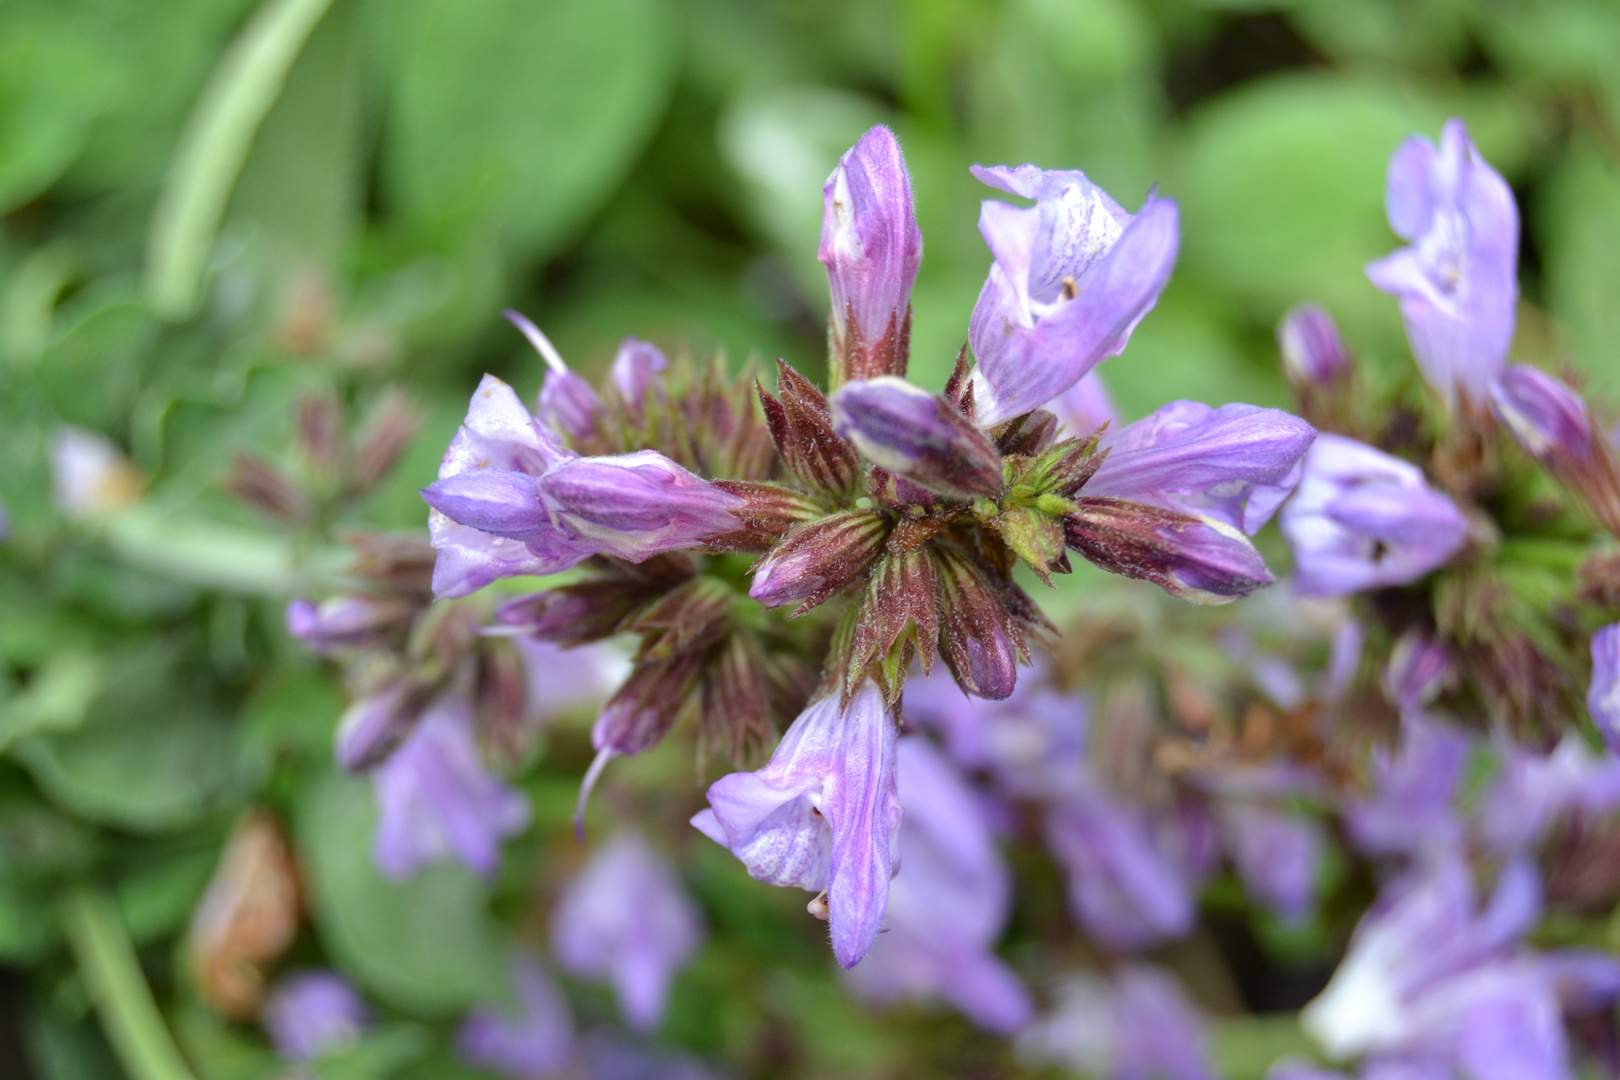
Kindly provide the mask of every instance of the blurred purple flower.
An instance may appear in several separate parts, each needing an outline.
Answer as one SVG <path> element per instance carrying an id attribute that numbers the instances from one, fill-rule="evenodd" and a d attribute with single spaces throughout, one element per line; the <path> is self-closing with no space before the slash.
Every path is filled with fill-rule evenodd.
<path id="1" fill-rule="evenodd" d="M 1198 882 L 1210 871 L 1214 853 L 1209 821 L 1196 811 L 1152 811 L 1107 795 L 1097 783 L 1050 806 L 1045 829 L 1047 846 L 1067 874 L 1070 909 L 1092 939 L 1114 951 L 1132 951 L 1186 935 L 1192 928 L 1196 917 L 1195 893 Z"/>
<path id="2" fill-rule="evenodd" d="M 120 447 L 104 435 L 63 424 L 51 434 L 49 457 L 54 503 L 59 511 L 73 518 L 96 517 L 114 512 L 127 506 L 137 499 L 141 484 L 140 476 Z"/>
<path id="3" fill-rule="evenodd" d="M 1587 700 L 1589 711 L 1594 722 L 1611 751 L 1620 752 L 1620 622 L 1602 628 L 1593 635 L 1590 645 L 1592 674 Z"/>
<path id="4" fill-rule="evenodd" d="M 1084 495 L 1115 496 L 1209 517 L 1254 535 L 1271 517 L 1299 482 L 1302 459 L 1317 435 L 1312 426 L 1282 411 L 1232 403 L 1217 408 L 1191 401 L 1178 401 L 1165 405 L 1150 416 L 1105 435 L 1100 444 L 1109 454 L 1084 489 Z"/>
<path id="5" fill-rule="evenodd" d="M 1089 435 L 1105 424 L 1117 428 L 1122 421 L 1098 369 L 1093 369 L 1068 389 L 1050 401 L 1047 406 L 1060 422 L 1060 437 L 1083 437 Z"/>
<path id="6" fill-rule="evenodd" d="M 1416 467 L 1349 438 L 1322 434 L 1308 452 L 1298 490 L 1282 511 L 1280 526 L 1296 557 L 1296 589 L 1304 595 L 1335 596 L 1408 583 L 1443 565 L 1461 548 L 1469 533 L 1468 520 L 1448 497 L 1430 488 Z"/>
<path id="7" fill-rule="evenodd" d="M 871 1001 L 888 1002 L 912 998 L 942 997 L 983 1029 L 1007 1035 L 1026 1025 L 1034 1009 L 1019 978 L 992 952 L 1009 915 L 1011 880 L 974 792 L 940 751 L 923 736 L 908 736 L 898 741 L 898 785 L 907 810 L 899 835 L 901 870 L 891 884 L 886 932 L 879 935 L 863 962 L 848 972 L 847 982 L 858 995 Z"/>
<path id="8" fill-rule="evenodd" d="M 1168 279 L 1178 248 L 1178 214 L 1175 202 L 1150 194 L 1139 213 L 1131 216 L 1079 171 L 1046 171 L 1031 165 L 972 167 L 973 175 L 991 187 L 1036 201 L 1035 207 L 1023 209 L 990 199 L 981 206 L 980 231 L 996 259 L 971 316 L 969 338 L 978 366 L 975 384 L 976 419 L 987 427 L 1038 408 L 1073 386 L 1102 360 L 1123 350 L 1136 325 L 1152 307 Z"/>
<path id="9" fill-rule="evenodd" d="M 825 184 L 823 220 L 818 258 L 827 268 L 831 297 L 832 331 L 837 383 L 845 379 L 905 373 L 894 365 L 896 343 L 908 332 L 910 292 L 922 257 L 922 237 L 914 213 L 910 182 L 898 142 L 888 127 L 874 126 L 844 155 Z"/>
<path id="10" fill-rule="evenodd" d="M 530 809 L 526 797 L 487 771 L 474 736 L 471 702 L 454 691 L 444 693 L 426 709 L 411 735 L 372 773 L 379 818 L 373 846 L 373 858 L 382 875 L 396 880 L 408 878 L 429 863 L 453 856 L 479 875 L 491 876 L 498 867 L 502 839 L 520 832 L 528 824 Z"/>
<path id="11" fill-rule="evenodd" d="M 309 1062 L 360 1041 L 368 1024 L 367 1010 L 361 997 L 351 984 L 339 974 L 328 970 L 305 970 L 284 975 L 271 990 L 260 1011 L 261 1021 L 277 1053 L 288 1062 Z"/>
<path id="12" fill-rule="evenodd" d="M 1517 299 L 1518 213 L 1509 185 L 1478 155 L 1461 120 L 1452 119 L 1444 126 L 1439 147 L 1419 136 L 1406 139 L 1389 162 L 1385 210 L 1392 230 L 1412 245 L 1367 266 L 1367 275 L 1378 288 L 1398 298 L 1409 341 L 1426 379 L 1450 405 L 1460 396 L 1477 408 L 1484 408 L 1489 385 L 1502 366 L 1512 340 Z"/>
<path id="13" fill-rule="evenodd" d="M 1393 754 L 1381 748 L 1374 751 L 1370 764 L 1371 790 L 1367 796 L 1349 801 L 1343 811 L 1344 825 L 1353 843 L 1364 853 L 1413 855 L 1453 850 L 1461 843 L 1462 827 L 1452 800 L 1470 745 L 1469 736 L 1417 711 L 1408 711 L 1402 718 L 1400 744 Z"/>
<path id="14" fill-rule="evenodd" d="M 528 711 L 531 716 L 545 718 L 572 710 L 597 711 L 630 672 L 632 666 L 627 656 L 608 645 L 594 644 L 568 648 L 527 636 L 518 636 L 513 639 L 524 664 L 528 697 Z"/>
<path id="15" fill-rule="evenodd" d="M 582 1052 L 586 1065 L 583 1080 L 718 1080 L 717 1075 L 693 1058 L 662 1048 L 646 1048 L 619 1042 L 601 1031 L 592 1031 L 582 1039 Z"/>
<path id="16" fill-rule="evenodd" d="M 426 704 L 422 688 L 407 679 L 394 679 L 355 699 L 338 720 L 334 738 L 334 757 L 338 765 L 347 772 L 363 771 L 377 765 L 406 737 Z"/>
<path id="17" fill-rule="evenodd" d="M 1594 754 L 1577 734 L 1571 732 L 1546 756 L 1505 741 L 1499 745 L 1497 776 L 1482 795 L 1477 810 L 1479 830 L 1488 848 L 1500 854 L 1517 854 L 1537 844 L 1560 818 L 1570 814 L 1592 819 L 1620 808 L 1620 757 Z"/>
<path id="18" fill-rule="evenodd" d="M 1333 382 L 1349 372 L 1351 361 L 1333 318 L 1322 307 L 1306 304 L 1291 309 L 1278 324 L 1276 335 L 1284 373 L 1294 385 L 1307 387 L 1322 386 Z"/>
<path id="19" fill-rule="evenodd" d="M 1528 366 L 1512 364 L 1491 382 L 1489 393 L 1493 413 L 1528 454 L 1542 462 L 1559 461 L 1574 463 L 1590 459 L 1593 449 L 1593 430 L 1583 397 L 1559 379 Z"/>
<path id="20" fill-rule="evenodd" d="M 621 831 L 596 851 L 578 876 L 565 885 L 552 916 L 551 945 L 561 967 L 574 975 L 613 982 L 624 1018 L 631 1028 L 645 1033 L 656 1029 L 662 1019 L 670 980 L 698 949 L 703 936 L 702 918 L 669 865 L 634 831 Z"/>
<path id="21" fill-rule="evenodd" d="M 470 1063 L 514 1080 L 529 1080 L 561 1074 L 574 1055 L 573 1021 L 565 1000 L 537 960 L 526 954 L 517 954 L 510 963 L 509 976 L 517 1010 L 513 1012 L 485 1007 L 472 1010 L 458 1029 L 456 1043 L 460 1056 Z"/>
<path id="22" fill-rule="evenodd" d="M 339 649 L 361 647 L 375 643 L 392 630 L 406 622 L 415 613 L 415 606 L 405 601 L 361 594 L 342 594 L 317 603 L 302 597 L 290 600 L 285 611 L 285 623 L 289 634 L 315 655 L 328 655 Z"/>
<path id="23" fill-rule="evenodd" d="M 1221 839 L 1249 895 L 1287 923 L 1309 916 L 1317 900 L 1317 879 L 1327 841 L 1321 826 L 1314 818 L 1250 800 L 1228 800 L 1218 805 L 1217 818 Z"/>
<path id="24" fill-rule="evenodd" d="M 648 394 L 661 391 L 660 375 L 670 366 L 667 357 L 653 344 L 628 336 L 620 345 L 610 370 L 610 380 L 623 400 L 632 420 L 639 423 L 643 416 Z"/>
<path id="25" fill-rule="evenodd" d="M 1019 1057 L 1032 1064 L 1057 1063 L 1104 1080 L 1216 1080 L 1218 1075 L 1211 1060 L 1203 1017 L 1173 977 L 1153 965 L 1136 963 L 1123 966 L 1108 980 L 1090 974 L 1069 976 L 1061 986 L 1055 1010 L 1025 1032 L 1018 1040 Z"/>
<path id="26" fill-rule="evenodd" d="M 1426 633 L 1413 630 L 1402 635 L 1393 647 L 1383 679 L 1385 693 L 1391 703 L 1403 712 L 1431 703 L 1455 675 L 1455 665 L 1447 650 Z"/>
<path id="27" fill-rule="evenodd" d="M 1529 863 L 1513 862 L 1503 868 L 1491 900 L 1477 911 L 1467 865 L 1458 854 L 1436 857 L 1389 885 L 1357 928 L 1346 955 L 1326 989 L 1301 1012 L 1301 1024 L 1329 1055 L 1339 1060 L 1366 1055 L 1421 1061 L 1450 1059 L 1472 1080 L 1553 1080 L 1570 1076 L 1556 982 L 1540 957 L 1519 945 L 1519 938 L 1539 917 L 1539 884 Z"/>
<path id="28" fill-rule="evenodd" d="M 722 777 L 707 790 L 710 807 L 693 817 L 692 825 L 736 854 L 757 881 L 824 892 L 811 906 L 828 914 L 835 957 L 846 968 L 852 967 L 867 953 L 882 924 L 898 850 L 894 839 L 903 815 L 896 791 L 896 724 L 877 685 L 867 682 L 842 709 L 836 695 L 811 703 L 787 730 L 764 769 Z"/>

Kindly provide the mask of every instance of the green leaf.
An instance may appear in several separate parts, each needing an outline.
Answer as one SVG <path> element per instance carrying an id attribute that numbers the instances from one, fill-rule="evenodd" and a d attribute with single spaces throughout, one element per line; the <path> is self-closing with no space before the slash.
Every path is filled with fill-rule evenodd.
<path id="1" fill-rule="evenodd" d="M 500 1000 L 506 993 L 498 931 L 486 910 L 485 886 L 458 864 L 436 865 L 404 883 L 390 883 L 377 873 L 370 857 L 375 818 L 369 782 L 362 779 L 329 774 L 308 784 L 297 821 L 299 846 L 305 862 L 313 911 L 323 942 L 336 960 L 380 999 L 404 1010 L 433 1016 L 458 1012 L 479 1001 Z"/>
<path id="2" fill-rule="evenodd" d="M 422 1058 L 431 1045 L 429 1033 L 419 1026 L 407 1024 L 392 1024 L 369 1034 L 358 1044 L 324 1057 L 313 1065 L 313 1072 L 317 1080 L 385 1080 L 396 1075 L 400 1069 Z"/>
<path id="3" fill-rule="evenodd" d="M 422 234 L 460 243 L 478 234 L 496 236 L 507 254 L 522 262 L 552 252 L 576 232 L 611 193 L 660 115 L 673 75 L 672 37 L 666 7 L 658 0 L 401 0 L 393 6 L 389 126 L 384 147 L 384 186 L 390 203 Z"/>
<path id="4" fill-rule="evenodd" d="M 1615 342 L 1620 340 L 1620 307 L 1614 300 L 1620 293 L 1620 171 L 1609 156 L 1589 143 L 1578 143 L 1553 175 L 1544 196 L 1540 221 L 1546 222 L 1538 239 L 1544 244 L 1545 290 L 1550 307 L 1569 329 L 1578 362 L 1590 376 L 1593 389 L 1606 396 L 1620 396 L 1620 366 L 1615 357 Z"/>
<path id="5" fill-rule="evenodd" d="M 123 427 L 139 386 L 144 364 L 156 339 L 156 325 L 149 311 L 135 298 L 119 289 L 110 294 L 76 305 L 82 313 L 45 347 L 35 366 L 39 384 L 56 413 L 66 422 L 88 428 L 116 432 Z"/>
<path id="6" fill-rule="evenodd" d="M 0 702 L 0 752 L 4 752 L 17 739 L 52 731 L 70 730 L 82 722 L 93 697 L 100 687 L 100 668 L 95 658 L 87 654 L 66 652 L 51 658 L 34 677 L 26 691 Z"/>
<path id="7" fill-rule="evenodd" d="M 8 213 L 42 192 L 75 160 L 83 145 L 91 122 L 100 108 L 109 85 L 96 41 L 65 6 L 12 4 L 0 15 L 0 213 Z"/>
<path id="8" fill-rule="evenodd" d="M 259 127 L 281 91 L 285 79 L 305 41 L 332 0 L 267 0 L 225 54 L 188 122 L 153 219 L 146 272 L 146 292 L 155 310 L 172 319 L 190 314 L 226 203 Z"/>
<path id="9" fill-rule="evenodd" d="M 1271 1066 L 1282 1057 L 1295 1056 L 1310 1060 L 1314 1057 L 1314 1047 L 1299 1026 L 1297 1016 L 1290 1014 L 1222 1017 L 1213 1024 L 1213 1056 L 1219 1074 L 1231 1080 L 1261 1080 Z"/>

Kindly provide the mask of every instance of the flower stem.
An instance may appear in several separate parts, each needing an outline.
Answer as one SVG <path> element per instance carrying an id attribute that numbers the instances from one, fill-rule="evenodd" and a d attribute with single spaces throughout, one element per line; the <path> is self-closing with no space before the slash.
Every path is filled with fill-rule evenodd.
<path id="1" fill-rule="evenodd" d="M 69 893 L 63 905 L 64 924 L 73 953 L 112 1046 L 132 1080 L 194 1080 L 167 1028 L 139 966 L 133 945 L 115 903 L 101 890 L 82 888 Z"/>

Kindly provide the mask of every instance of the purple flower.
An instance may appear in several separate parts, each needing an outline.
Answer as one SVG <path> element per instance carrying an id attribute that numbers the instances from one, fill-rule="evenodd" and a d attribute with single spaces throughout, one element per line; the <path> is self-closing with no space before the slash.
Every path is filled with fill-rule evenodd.
<path id="1" fill-rule="evenodd" d="M 811 906 L 827 911 L 835 957 L 846 968 L 853 967 L 870 948 L 883 920 L 897 852 L 895 840 L 902 813 L 896 790 L 896 725 L 876 684 L 864 683 L 844 709 L 835 695 L 809 705 L 784 735 L 767 766 L 755 772 L 728 774 L 708 788 L 709 807 L 692 818 L 695 827 L 733 852 L 757 881 L 824 892 L 825 901 Z"/>
<path id="2" fill-rule="evenodd" d="M 356 594 L 343 594 L 318 603 L 304 598 L 295 598 L 288 603 L 285 613 L 287 631 L 313 653 L 324 656 L 343 648 L 362 647 L 374 643 L 408 620 L 415 611 L 413 605 L 399 600 Z"/>
<path id="3" fill-rule="evenodd" d="M 623 1015 L 631 1028 L 645 1032 L 655 1030 L 663 1017 L 670 980 L 698 949 L 703 935 L 702 919 L 666 861 L 651 850 L 638 833 L 624 830 L 595 852 L 579 876 L 565 886 L 551 920 L 551 944 L 562 969 L 579 976 L 612 981 Z"/>
<path id="4" fill-rule="evenodd" d="M 1429 704 L 1455 675 L 1455 666 L 1447 650 L 1427 634 L 1413 630 L 1406 633 L 1395 643 L 1383 679 L 1386 696 L 1403 714 L 1415 708 Z"/>
<path id="5" fill-rule="evenodd" d="M 1046 845 L 1067 873 L 1071 911 L 1093 939 L 1115 951 L 1131 951 L 1185 935 L 1192 929 L 1196 914 L 1193 891 L 1209 867 L 1211 848 L 1207 841 L 1207 822 L 1191 815 L 1185 818 L 1173 812 L 1155 812 L 1113 798 L 1094 783 L 1054 804 L 1047 813 Z"/>
<path id="6" fill-rule="evenodd" d="M 1248 893 L 1285 921 L 1296 921 L 1308 915 L 1316 903 L 1317 879 L 1325 846 L 1323 830 L 1317 821 L 1302 814 L 1290 813 L 1252 800 L 1231 800 L 1219 807 L 1218 820 L 1223 842 Z"/>
<path id="7" fill-rule="evenodd" d="M 1337 435 L 1320 435 L 1307 455 L 1299 489 L 1283 510 L 1279 524 L 1295 555 L 1297 590 L 1304 595 L 1336 596 L 1409 583 L 1446 563 L 1462 547 L 1469 534 L 1469 521 L 1449 498 L 1429 487 L 1418 468 L 1359 442 Z"/>
<path id="8" fill-rule="evenodd" d="M 1285 374 L 1293 385 L 1308 387 L 1328 385 L 1350 372 L 1351 361 L 1333 318 L 1323 309 L 1315 305 L 1302 305 L 1289 311 L 1278 324 L 1276 335 Z"/>
<path id="9" fill-rule="evenodd" d="M 1003 485 L 1002 459 L 989 439 L 950 401 L 891 375 L 845 383 L 833 396 L 831 404 L 836 433 L 847 438 L 870 462 L 944 495 L 968 498 L 999 495 Z"/>
<path id="10" fill-rule="evenodd" d="M 922 239 L 913 208 L 910 182 L 897 140 L 888 127 L 874 126 L 843 156 L 824 186 L 824 212 L 818 259 L 827 267 L 831 296 L 835 380 L 904 374 L 904 346 L 900 341 L 909 331 L 909 296 L 922 255 Z"/>
<path id="11" fill-rule="evenodd" d="M 1420 136 L 1407 139 L 1391 159 L 1386 190 L 1386 213 L 1393 232 L 1412 245 L 1367 266 L 1367 274 L 1376 287 L 1398 298 L 1409 341 L 1426 380 L 1452 405 L 1460 395 L 1475 407 L 1483 407 L 1491 380 L 1501 368 L 1512 340 L 1517 296 L 1518 213 L 1508 184 L 1479 156 L 1460 120 L 1452 119 L 1444 127 L 1439 148 Z"/>
<path id="12" fill-rule="evenodd" d="M 544 476 L 544 489 L 554 505 L 555 520 L 569 537 L 602 553 L 637 562 L 659 553 L 694 546 L 709 537 L 736 529 L 739 523 L 730 511 L 743 505 L 743 499 L 706 482 L 656 451 L 646 450 L 610 457 L 574 458 L 555 466 Z"/>
<path id="13" fill-rule="evenodd" d="M 572 1059 L 574 1047 L 573 1021 L 564 998 L 533 956 L 518 954 L 511 963 L 509 975 L 517 1008 L 515 1012 L 481 1007 L 470 1012 L 457 1032 L 456 1043 L 460 1056 L 472 1064 L 515 1080 L 528 1080 L 560 1074 Z"/>
<path id="14" fill-rule="evenodd" d="M 555 428 L 576 439 L 586 438 L 596 432 L 603 415 L 603 404 L 590 383 L 572 372 L 547 337 L 529 319 L 512 309 L 502 313 L 524 335 L 546 362 L 548 370 L 540 393 L 538 415 Z"/>
<path id="15" fill-rule="evenodd" d="M 448 446 L 439 471 L 439 484 L 485 470 L 539 477 L 554 464 L 572 456 L 551 431 L 531 415 L 508 384 L 487 374 L 476 390 L 461 428 Z M 501 577 L 550 574 L 573 565 L 591 553 L 591 548 L 574 543 L 557 530 L 546 530 L 537 519 L 529 531 L 534 538 L 532 543 L 497 535 L 457 521 L 434 506 L 429 516 L 430 536 L 438 553 L 433 580 L 434 593 L 441 598 L 465 596 Z M 500 479 L 489 482 L 486 505 L 496 492 L 504 492 L 529 507 L 530 490 L 518 480 Z M 479 491 L 476 485 L 461 494 L 471 497 Z"/>
<path id="16" fill-rule="evenodd" d="M 339 719 L 334 737 L 334 758 L 344 771 L 355 772 L 371 768 L 386 758 L 409 732 L 426 704 L 423 687 L 407 679 L 394 679 L 355 699 Z"/>
<path id="17" fill-rule="evenodd" d="M 610 370 L 610 380 L 623 400 L 633 420 L 640 423 L 648 394 L 660 392 L 662 388 L 659 376 L 668 368 L 669 360 L 655 345 L 633 337 L 627 337 L 620 345 Z"/>
<path id="18" fill-rule="evenodd" d="M 1592 676 L 1587 701 L 1591 717 L 1611 750 L 1620 752 L 1620 622 L 1602 628 L 1593 635 L 1590 646 L 1592 665 Z"/>
<path id="19" fill-rule="evenodd" d="M 139 496 L 141 477 L 122 450 L 113 441 L 98 433 L 64 425 L 52 432 L 49 454 L 54 502 L 57 508 L 71 518 L 95 517 L 112 513 L 133 503 Z"/>
<path id="20" fill-rule="evenodd" d="M 1374 751 L 1370 766 L 1372 791 L 1365 797 L 1350 800 L 1343 811 L 1346 829 L 1357 848 L 1369 854 L 1417 854 L 1454 849 L 1461 840 L 1461 825 L 1451 800 L 1471 744 L 1468 736 L 1413 709 L 1402 716 L 1400 745 L 1394 755 L 1382 749 Z"/>
<path id="21" fill-rule="evenodd" d="M 1510 365 L 1491 382 L 1489 390 L 1492 411 L 1528 454 L 1542 462 L 1556 461 L 1574 464 L 1589 459 L 1593 451 L 1593 430 L 1583 398 L 1574 390 L 1553 376 L 1524 365 Z"/>
<path id="22" fill-rule="evenodd" d="M 552 717 L 572 710 L 595 711 L 607 700 L 630 672 L 631 666 L 626 656 L 607 645 L 589 645 L 567 648 L 528 636 L 518 636 L 514 640 L 524 664 L 528 697 L 528 713 L 536 717 Z"/>
<path id="23" fill-rule="evenodd" d="M 1475 909 L 1472 882 L 1463 859 L 1453 854 L 1433 860 L 1388 887 L 1354 932 L 1347 954 L 1326 989 L 1301 1014 L 1301 1024 L 1330 1055 L 1338 1059 L 1371 1055 L 1412 1061 L 1454 1060 L 1464 1075 L 1485 1080 L 1552 1080 L 1570 1075 L 1555 979 L 1540 957 L 1518 945 L 1518 939 L 1539 916 L 1539 885 L 1528 863 L 1512 862 L 1502 870 L 1494 895 L 1482 909 Z"/>
<path id="24" fill-rule="evenodd" d="M 978 364 L 975 386 L 976 418 L 987 427 L 1030 411 L 1064 393 L 1104 359 L 1123 350 L 1135 326 L 1153 305 L 1168 279 L 1178 247 L 1178 213 L 1174 202 L 1151 195 L 1134 217 L 1078 171 L 1044 171 L 1030 164 L 1014 168 L 973 166 L 973 175 L 991 187 L 1037 201 L 1033 208 L 1021 209 L 993 199 L 983 202 L 979 230 L 996 258 L 971 317 L 969 339 Z"/>
<path id="25" fill-rule="evenodd" d="M 1174 978 L 1155 966 L 1139 963 L 1122 966 L 1107 980 L 1090 974 L 1069 976 L 1062 985 L 1054 1012 L 1026 1031 L 1018 1041 L 1019 1056 L 1032 1064 L 1058 1063 L 1107 1080 L 1214 1080 L 1218 1075 L 1211 1061 L 1204 1019 Z"/>
<path id="26" fill-rule="evenodd" d="M 1117 496 L 1213 518 L 1254 535 L 1293 491 L 1300 478 L 1301 461 L 1317 436 L 1312 426 L 1282 411 L 1232 403 L 1217 408 L 1191 401 L 1173 401 L 1150 416 L 1104 436 L 1101 445 L 1109 454 L 1084 489 L 1084 494 Z"/>
<path id="27" fill-rule="evenodd" d="M 941 752 L 922 736 L 907 736 L 898 741 L 898 783 L 907 810 L 899 835 L 901 871 L 891 884 L 886 932 L 879 935 L 863 962 L 848 972 L 848 982 L 859 996 L 878 1002 L 941 996 L 983 1029 L 1006 1035 L 1024 1026 L 1033 1014 L 1029 996 L 1013 972 L 992 952 L 1009 914 L 1011 882 L 976 795 Z"/>
<path id="28" fill-rule="evenodd" d="M 474 737 L 471 704 L 464 696 L 450 690 L 429 706 L 408 738 L 372 773 L 379 818 L 372 853 L 377 867 L 387 878 L 406 879 L 429 863 L 453 856 L 480 875 L 491 876 L 498 867 L 502 839 L 520 832 L 528 823 L 530 811 L 527 799 L 486 770 Z"/>
<path id="29" fill-rule="evenodd" d="M 1120 418 L 1099 371 L 1094 369 L 1061 394 L 1050 401 L 1047 407 L 1059 418 L 1060 434 L 1065 437 L 1084 437 L 1106 424 L 1116 427 L 1120 424 Z"/>
<path id="30" fill-rule="evenodd" d="M 1620 809 L 1620 757 L 1593 754 L 1576 733 L 1566 735 L 1552 752 L 1544 756 L 1505 741 L 1499 748 L 1499 768 L 1495 780 L 1482 796 L 1478 809 L 1478 827 L 1488 847 L 1500 854 L 1517 854 L 1537 844 L 1558 819 L 1569 813 L 1590 819 Z"/>
<path id="31" fill-rule="evenodd" d="M 277 1052 L 285 1061 L 308 1062 L 360 1041 L 368 1024 L 367 1011 L 363 1000 L 351 984 L 337 973 L 327 970 L 305 970 L 283 976 L 271 991 L 261 1009 L 261 1021 Z"/>
<path id="32" fill-rule="evenodd" d="M 1109 496 L 1083 496 L 1075 500 L 1076 510 L 1063 518 L 1064 542 L 1100 568 L 1129 577 L 1150 581 L 1176 596 L 1197 604 L 1226 604 L 1274 582 L 1259 552 L 1239 528 L 1213 518 L 1162 509 L 1146 503 Z"/>

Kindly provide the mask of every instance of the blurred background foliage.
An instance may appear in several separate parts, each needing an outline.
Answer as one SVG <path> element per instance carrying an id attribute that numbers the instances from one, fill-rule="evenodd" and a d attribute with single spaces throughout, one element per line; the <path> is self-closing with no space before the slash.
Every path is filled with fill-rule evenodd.
<path id="1" fill-rule="evenodd" d="M 341 690 L 281 632 L 281 602 L 331 578 L 335 528 L 421 528 L 420 498 L 481 370 L 533 391 L 542 365 L 496 313 L 509 305 L 531 314 L 575 366 L 594 372 L 628 333 L 674 348 L 776 357 L 819 373 L 824 351 L 825 280 L 815 259 L 823 182 L 840 152 L 874 121 L 893 125 L 909 157 L 926 249 L 914 297 L 913 379 L 942 383 L 990 261 L 978 233 L 974 161 L 1082 169 L 1132 209 L 1154 185 L 1182 203 L 1183 250 L 1171 287 L 1105 376 L 1127 417 L 1176 397 L 1283 404 L 1271 330 L 1285 307 L 1310 298 L 1328 305 L 1371 367 L 1393 381 L 1412 374 L 1395 307 L 1365 281 L 1360 267 L 1395 246 L 1382 213 L 1383 167 L 1400 138 L 1458 114 L 1517 193 L 1525 220 L 1519 355 L 1575 365 L 1601 391 L 1620 390 L 1620 8 L 1607 0 L 172 0 L 6 0 L 0 7 L 0 492 L 12 533 L 0 553 L 0 989 L 5 997 L 0 1073 L 51 1078 L 119 1075 L 90 1017 L 85 935 L 65 890 L 90 880 L 108 886 L 189 1058 L 209 1078 L 265 1075 L 263 1044 L 211 1017 L 185 990 L 177 940 L 240 812 L 266 802 L 289 820 L 318 933 L 298 949 L 332 957 L 397 1014 L 342 1076 L 456 1075 L 423 1035 L 498 981 L 500 936 L 479 884 L 451 867 L 386 887 L 364 859 L 371 814 L 362 784 L 329 774 L 329 737 Z M 1007 1063 L 957 1021 L 926 1015 L 890 1026 L 844 1001 L 798 895 L 755 888 L 717 847 L 693 847 L 689 868 L 716 935 L 678 994 L 666 1036 L 757 1075 L 996 1075 Z M 425 415 L 423 434 L 379 491 L 297 535 L 268 530 L 220 488 L 237 449 L 285 459 L 292 405 L 304 390 L 337 391 L 358 417 L 390 384 L 406 386 Z M 138 509 L 88 529 L 51 502 L 49 437 L 64 422 L 106 434 L 129 452 L 147 492 Z M 522 925 L 523 897 L 579 860 L 560 828 L 508 861 L 493 910 Z M 579 732 L 525 782 L 544 827 L 565 821 L 587 748 Z M 687 783 L 687 759 L 672 750 L 626 766 L 627 791 Z M 1259 1074 L 1241 1045 L 1222 1046 L 1233 1075 Z"/>

